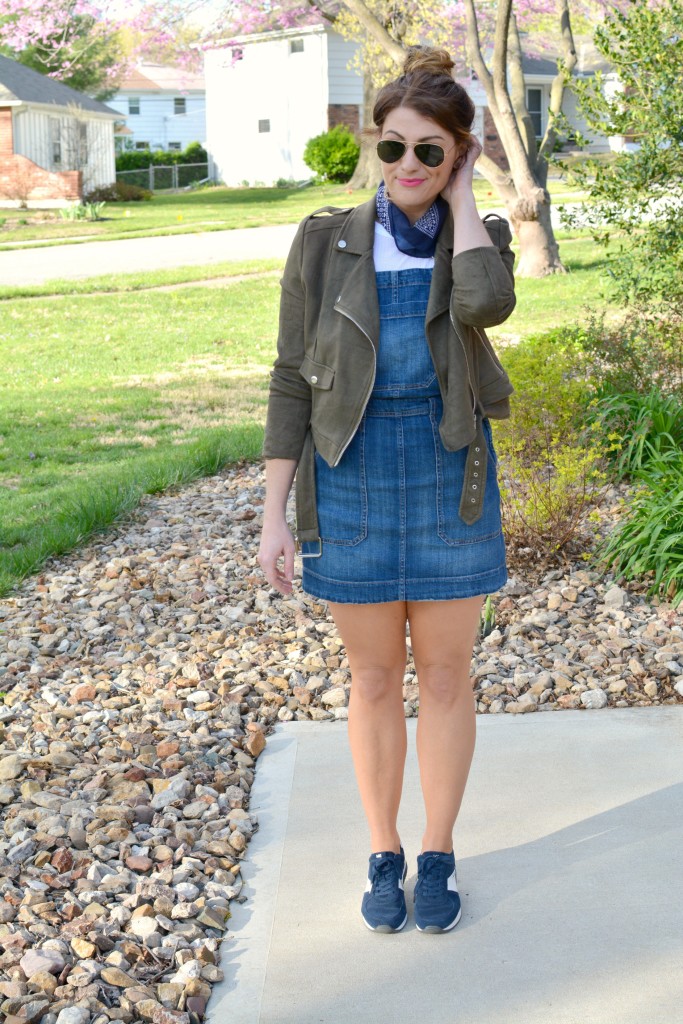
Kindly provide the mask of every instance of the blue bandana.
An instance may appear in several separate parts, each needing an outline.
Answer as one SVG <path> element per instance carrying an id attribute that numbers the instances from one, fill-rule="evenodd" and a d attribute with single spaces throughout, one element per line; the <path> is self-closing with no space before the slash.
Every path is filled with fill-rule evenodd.
<path id="1" fill-rule="evenodd" d="M 411 224 L 407 216 L 393 203 L 387 197 L 383 181 L 378 187 L 376 199 L 377 217 L 382 226 L 391 234 L 398 249 L 409 256 L 426 258 L 434 256 L 438 235 L 448 215 L 450 205 L 439 195 L 429 209 L 415 224 Z"/>

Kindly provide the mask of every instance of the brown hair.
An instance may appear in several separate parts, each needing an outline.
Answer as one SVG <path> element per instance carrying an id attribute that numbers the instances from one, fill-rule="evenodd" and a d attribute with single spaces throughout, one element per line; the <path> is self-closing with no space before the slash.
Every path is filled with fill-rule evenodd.
<path id="1" fill-rule="evenodd" d="M 423 46 L 413 46 L 408 50 L 401 76 L 386 85 L 380 90 L 373 111 L 373 118 L 376 128 L 368 130 L 368 134 L 376 134 L 377 129 L 381 130 L 387 116 L 398 107 L 405 106 L 434 121 L 453 136 L 457 144 L 467 144 L 475 114 L 474 104 L 465 89 L 452 78 L 451 71 L 455 65 L 445 50 Z"/>

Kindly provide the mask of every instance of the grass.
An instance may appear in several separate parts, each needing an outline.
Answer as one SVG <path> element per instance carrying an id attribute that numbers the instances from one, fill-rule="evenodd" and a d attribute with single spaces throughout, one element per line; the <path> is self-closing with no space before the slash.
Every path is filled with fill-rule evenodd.
<path id="1" fill-rule="evenodd" d="M 280 262 L 273 260 L 186 268 L 2 290 L 0 324 L 0 596 L 42 565 L 48 556 L 67 552 L 134 506 L 143 492 L 153 493 L 217 471 L 227 463 L 259 457 L 269 374 L 275 349 Z M 538 281 L 518 281 L 519 304 L 512 318 L 499 330 L 502 336 L 523 335 L 579 317 L 581 304 L 605 305 L 600 293 L 599 257 L 590 238 L 565 238 L 561 251 L 573 273 Z M 203 283 L 227 273 L 233 276 L 217 288 Z M 171 291 L 149 290 L 183 281 L 191 286 Z"/>
<path id="2" fill-rule="evenodd" d="M 103 220 L 71 222 L 59 219 L 58 213 L 51 211 L 42 222 L 17 225 L 16 221 L 37 216 L 30 211 L 22 211 L 4 217 L 5 225 L 0 227 L 0 249 L 80 242 L 103 238 L 109 240 L 294 223 L 321 206 L 356 206 L 372 197 L 374 190 L 370 189 L 349 192 L 342 184 L 289 189 L 271 188 L 232 188 L 218 187 L 173 194 L 156 194 L 151 201 L 105 204 Z M 476 179 L 475 193 L 482 209 L 502 206 L 501 201 L 484 179 Z M 548 184 L 555 201 L 581 198 L 583 194 L 572 190 L 562 180 L 553 180 Z"/>

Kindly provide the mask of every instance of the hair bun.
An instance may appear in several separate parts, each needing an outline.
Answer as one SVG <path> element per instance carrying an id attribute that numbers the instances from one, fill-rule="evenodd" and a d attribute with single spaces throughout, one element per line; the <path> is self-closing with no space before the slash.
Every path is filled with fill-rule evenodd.
<path id="1" fill-rule="evenodd" d="M 408 50 L 403 69 L 404 76 L 416 72 L 440 76 L 445 75 L 452 78 L 451 72 L 455 65 L 448 52 L 442 49 L 423 46 L 412 46 Z"/>

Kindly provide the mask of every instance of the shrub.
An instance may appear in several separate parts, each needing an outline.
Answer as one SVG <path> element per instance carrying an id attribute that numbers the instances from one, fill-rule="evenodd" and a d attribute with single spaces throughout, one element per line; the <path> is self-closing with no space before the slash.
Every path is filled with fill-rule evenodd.
<path id="1" fill-rule="evenodd" d="M 661 391 L 668 393 L 678 392 L 683 398 L 683 309 L 670 308 L 665 319 L 656 312 L 639 307 L 628 318 L 619 324 L 606 326 L 604 316 L 592 316 L 586 325 L 564 329 L 563 336 L 566 344 L 578 347 L 590 360 L 592 376 L 600 388 L 611 392 L 636 392 L 646 395 L 656 383 Z"/>
<path id="2" fill-rule="evenodd" d="M 635 477 L 668 452 L 683 450 L 683 406 L 678 395 L 664 395 L 655 387 L 645 395 L 635 392 L 617 392 L 605 394 L 594 403 L 592 416 L 597 426 L 610 442 L 606 449 L 607 456 L 613 464 L 618 478 Z"/>
<path id="3" fill-rule="evenodd" d="M 84 195 L 83 203 L 145 201 L 152 199 L 152 192 L 138 186 L 118 181 L 107 186 L 97 188 Z"/>
<path id="4" fill-rule="evenodd" d="M 503 518 L 507 540 L 517 547 L 558 552 L 577 538 L 589 512 L 600 502 L 605 488 L 606 477 L 603 468 L 603 452 L 594 432 L 585 427 L 585 413 L 592 393 L 589 366 L 578 347 L 557 331 L 546 335 L 533 337 L 506 352 L 505 365 L 515 387 L 511 418 L 496 426 L 496 442 L 501 464 L 500 480 Z"/>
<path id="5" fill-rule="evenodd" d="M 670 450 L 652 454 L 646 470 L 642 470 L 636 475 L 645 485 L 631 500 L 625 520 L 613 532 L 599 551 L 600 560 L 613 567 L 626 581 L 650 576 L 649 593 L 671 601 L 676 608 L 683 600 L 683 452 Z"/>
<path id="6" fill-rule="evenodd" d="M 127 150 L 116 155 L 116 171 L 147 169 L 151 164 L 158 166 L 192 163 L 206 163 L 209 159 L 206 151 L 199 142 L 192 142 L 183 151 L 171 150 L 167 151 L 161 150 Z"/>
<path id="7" fill-rule="evenodd" d="M 344 125 L 337 125 L 332 129 L 309 140 L 304 151 L 304 162 L 321 178 L 327 181 L 342 183 L 348 181 L 352 175 L 356 165 L 360 151 L 360 147 L 353 134 Z"/>

